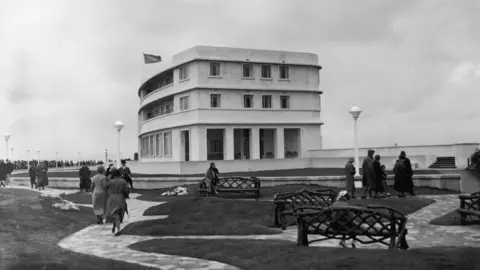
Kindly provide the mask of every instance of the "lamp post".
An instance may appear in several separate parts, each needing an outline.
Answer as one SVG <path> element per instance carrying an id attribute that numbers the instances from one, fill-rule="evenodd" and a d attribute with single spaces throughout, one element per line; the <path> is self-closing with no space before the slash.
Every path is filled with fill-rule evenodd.
<path id="1" fill-rule="evenodd" d="M 40 149 L 36 149 L 38 158 L 38 163 L 37 161 L 38 164 L 36 165 L 40 165 Z"/>
<path id="2" fill-rule="evenodd" d="M 81 159 L 81 153 L 79 150 L 78 155 L 78 166 L 81 166 L 81 161 L 80 163 Z"/>
<path id="3" fill-rule="evenodd" d="M 58 156 L 59 150 L 56 150 L 56 168 L 58 168 Z"/>
<path id="4" fill-rule="evenodd" d="M 11 149 L 10 147 L 11 153 L 10 159 L 13 159 L 14 155 L 13 156 L 14 151 L 14 147 L 12 147 Z"/>
<path id="5" fill-rule="evenodd" d="M 6 159 L 8 159 L 8 142 L 11 136 L 11 134 L 7 132 L 8 133 L 4 133 L 4 136 L 6 144 Z"/>
<path id="6" fill-rule="evenodd" d="M 105 152 L 105 166 L 108 162 L 108 152 L 106 148 L 104 152 Z"/>
<path id="7" fill-rule="evenodd" d="M 357 121 L 361 113 L 362 112 L 360 108 L 356 106 L 355 106 L 351 108 L 349 112 L 352 116 L 354 121 L 354 156 L 355 160 L 356 174 L 355 176 L 360 176 L 359 158 L 358 143 L 358 132 Z"/>
<path id="8" fill-rule="evenodd" d="M 30 161 L 29 158 L 30 160 L 29 152 L 30 154 L 30 149 L 28 148 L 26 149 L 27 153 L 27 163 L 29 167 L 30 165 Z"/>
<path id="9" fill-rule="evenodd" d="M 120 133 L 124 125 L 122 121 L 116 121 L 114 124 L 114 126 L 117 131 L 117 152 L 116 167 L 119 168 L 120 166 Z"/>

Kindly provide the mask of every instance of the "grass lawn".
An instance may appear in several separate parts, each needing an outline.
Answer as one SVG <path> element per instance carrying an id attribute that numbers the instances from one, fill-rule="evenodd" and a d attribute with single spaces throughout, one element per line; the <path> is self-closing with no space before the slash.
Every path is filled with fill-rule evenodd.
<path id="1" fill-rule="evenodd" d="M 227 176 L 246 176 L 269 177 L 276 177 L 283 176 L 281 177 L 296 176 L 339 176 L 344 175 L 344 168 L 307 168 L 303 169 L 272 170 L 249 172 L 243 172 L 221 173 L 222 177 Z M 139 177 L 196 177 L 203 178 L 205 173 L 198 174 L 184 175 L 160 174 L 141 174 L 133 172 L 132 178 Z M 73 171 L 53 171 L 48 173 L 49 177 L 57 177 L 78 178 L 78 170 Z M 441 171 L 433 169 L 423 169 L 419 170 L 414 170 L 415 174 L 440 174 Z M 28 177 L 28 172 L 23 172 L 14 175 L 17 177 Z M 390 175 L 393 173 L 390 169 L 386 171 Z M 220 172 L 221 172 L 221 168 L 219 168 Z"/>
<path id="2" fill-rule="evenodd" d="M 132 192 L 141 194 L 143 195 L 136 198 L 140 200 L 151 201 L 169 201 L 176 200 L 182 197 L 196 197 L 197 195 L 198 184 L 192 184 L 190 185 L 182 185 L 181 187 L 186 187 L 189 195 L 181 196 L 161 196 L 162 193 L 167 191 L 175 189 L 171 187 L 169 188 L 146 190 L 142 190 L 136 189 Z M 303 188 L 314 190 L 323 189 L 331 189 L 337 192 L 343 189 L 341 188 L 332 188 L 318 185 L 310 184 L 294 184 L 290 185 L 281 185 L 270 187 L 261 187 L 260 200 L 272 200 L 274 195 L 274 194 L 294 191 L 299 190 Z M 458 194 L 458 192 L 426 187 L 416 187 L 415 192 L 419 195 L 428 195 L 451 194 Z M 363 193 L 363 189 L 357 189 L 356 193 L 358 197 Z M 396 193 L 390 189 L 389 192 L 395 194 Z"/>
<path id="3" fill-rule="evenodd" d="M 87 226 L 95 223 L 95 219 L 91 208 L 82 208 L 78 211 L 69 211 L 53 208 L 52 204 L 60 199 L 40 197 L 38 192 L 18 189 L 9 189 L 1 188 L 0 193 L 0 251 L 0 269 L 15 270 L 62 269 L 66 270 L 95 269 L 101 270 L 108 269 L 153 269 L 134 264 L 114 261 L 67 251 L 55 245 L 63 238 Z"/>
<path id="4" fill-rule="evenodd" d="M 217 261 L 235 266 L 242 269 L 257 270 L 303 270 L 310 269 L 381 270 L 389 269 L 394 270 L 408 270 L 412 269 L 419 270 L 470 270 L 477 269 L 480 264 L 479 248 L 428 248 L 397 252 L 391 252 L 384 250 L 350 249 L 309 247 L 297 247 L 294 242 L 265 240 L 196 240 L 178 239 L 164 239 L 162 240 L 151 240 L 132 244 L 130 248 L 141 251 L 191 257 Z"/>
<path id="5" fill-rule="evenodd" d="M 142 221 L 126 225 L 122 232 L 125 234 L 161 236 L 169 235 L 173 236 L 178 235 L 228 235 L 274 234 L 281 233 L 279 229 L 273 228 L 273 222 L 274 204 L 270 201 L 240 200 L 223 199 L 214 197 L 202 198 L 183 196 L 179 196 L 165 204 L 154 206 L 146 210 L 144 215 L 168 215 L 167 219 Z M 393 197 L 380 200 L 371 199 L 367 200 L 351 200 L 350 203 L 357 205 L 365 205 L 372 204 L 388 206 L 404 213 L 409 214 L 434 202 L 435 201 L 429 199 L 416 197 L 400 198 Z"/>
<path id="6" fill-rule="evenodd" d="M 449 213 L 443 216 L 442 216 L 430 221 L 430 224 L 434 225 L 445 226 L 461 226 L 460 216 L 458 212 L 457 211 L 453 211 Z M 468 226 L 469 225 L 478 225 L 480 224 L 480 220 L 476 219 L 478 220 L 467 221 Z"/>

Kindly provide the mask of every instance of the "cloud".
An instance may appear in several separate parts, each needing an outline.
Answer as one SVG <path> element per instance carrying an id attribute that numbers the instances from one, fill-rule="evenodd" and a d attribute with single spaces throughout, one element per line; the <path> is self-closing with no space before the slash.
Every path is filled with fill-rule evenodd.
<path id="1" fill-rule="evenodd" d="M 61 157 L 75 159 L 80 148 L 83 157 L 102 158 L 104 149 L 115 150 L 115 132 L 110 124 L 117 119 L 125 121 L 125 131 L 122 135 L 122 152 L 131 157 L 137 150 L 137 134 L 138 88 L 142 80 L 170 65 L 173 54 L 195 45 L 213 45 L 312 52 L 318 54 L 322 66 L 320 87 L 324 91 L 322 115 L 325 147 L 347 147 L 352 145 L 350 106 L 357 105 L 365 109 L 360 119 L 361 144 L 367 146 L 453 142 L 457 140 L 475 140 L 479 131 L 468 119 L 476 118 L 474 102 L 480 98 L 479 88 L 480 36 L 476 28 L 480 23 L 480 2 L 474 0 L 452 1 L 423 0 L 419 1 L 369 0 L 360 2 L 353 0 L 328 1 L 305 0 L 300 4 L 294 0 L 168 1 L 112 1 L 73 1 L 51 0 L 42 3 L 31 0 L 0 0 L 0 113 L 2 117 L 0 132 L 12 132 L 12 145 L 18 149 L 41 148 L 44 156 L 54 158 L 56 149 L 61 150 Z M 143 65 L 142 52 L 162 55 L 164 63 Z"/>

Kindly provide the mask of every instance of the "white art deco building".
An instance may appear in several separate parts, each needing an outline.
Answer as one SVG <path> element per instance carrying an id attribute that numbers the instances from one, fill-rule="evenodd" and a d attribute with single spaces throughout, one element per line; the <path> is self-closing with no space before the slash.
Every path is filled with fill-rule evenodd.
<path id="1" fill-rule="evenodd" d="M 173 56 L 173 66 L 148 79 L 139 89 L 140 107 L 138 115 L 139 149 L 139 161 L 144 162 L 191 161 L 257 159 L 277 159 L 306 157 L 307 149 L 321 149 L 321 92 L 319 88 L 319 73 L 318 56 L 311 53 L 303 53 L 204 46 L 196 46 Z"/>

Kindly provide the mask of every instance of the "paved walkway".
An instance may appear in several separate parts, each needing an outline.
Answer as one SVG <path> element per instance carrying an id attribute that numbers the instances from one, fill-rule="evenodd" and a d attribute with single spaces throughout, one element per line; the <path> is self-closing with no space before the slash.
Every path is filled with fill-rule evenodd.
<path id="1" fill-rule="evenodd" d="M 184 257 L 153 253 L 141 252 L 129 249 L 128 246 L 136 242 L 154 239 L 251 239 L 267 240 L 272 239 L 296 241 L 296 229 L 291 227 L 281 234 L 275 235 L 223 236 L 174 236 L 156 237 L 125 235 L 114 237 L 111 232 L 111 225 L 92 225 L 62 240 L 58 245 L 66 249 L 81 253 L 139 264 L 160 269 L 238 269 L 238 268 L 217 262 Z M 453 211 L 458 207 L 458 195 L 429 195 L 424 197 L 434 199 L 436 202 L 408 216 L 408 231 L 407 240 L 411 248 L 418 248 L 436 246 L 465 246 L 480 247 L 480 226 L 440 226 L 430 225 L 429 221 Z M 142 201 L 135 199 L 139 194 L 131 194 L 132 199 L 128 201 L 130 217 L 126 218 L 124 226 L 132 222 L 145 220 L 166 218 L 166 216 L 142 216 L 143 212 L 150 207 L 162 203 Z M 332 247 L 338 247 L 338 240 L 316 242 L 313 246 Z M 43 193 L 48 196 L 65 193 L 78 192 L 64 190 L 46 189 Z M 359 247 L 370 248 L 387 248 L 382 245 L 359 245 Z M 90 207 L 92 205 L 83 205 Z"/>

